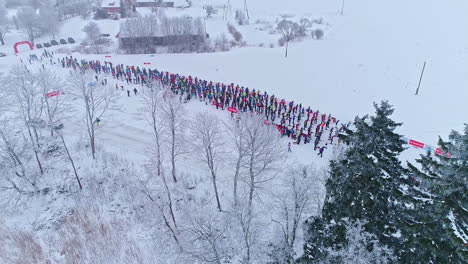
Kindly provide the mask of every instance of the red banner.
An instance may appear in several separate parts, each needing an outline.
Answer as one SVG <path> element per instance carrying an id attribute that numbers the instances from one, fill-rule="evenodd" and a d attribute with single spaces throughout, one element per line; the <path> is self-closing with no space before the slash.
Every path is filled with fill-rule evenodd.
<path id="1" fill-rule="evenodd" d="M 444 153 L 442 149 L 440 148 L 436 148 L 435 152 L 436 154 L 450 158 L 451 158 L 451 154 L 449 153 Z"/>
<path id="2" fill-rule="evenodd" d="M 56 91 L 48 93 L 45 95 L 50 98 L 51 97 L 57 96 L 60 95 L 60 92 Z"/>
<path id="3" fill-rule="evenodd" d="M 212 105 L 216 106 L 216 101 L 213 100 L 212 103 Z M 222 104 L 220 103 L 218 103 L 218 107 L 222 108 Z"/>
<path id="4" fill-rule="evenodd" d="M 226 109 L 230 112 L 237 114 L 238 112 L 238 110 L 234 108 L 230 107 L 229 107 Z"/>
<path id="5" fill-rule="evenodd" d="M 110 55 L 106 55 L 105 58 L 111 58 L 111 56 Z"/>
<path id="6" fill-rule="evenodd" d="M 416 147 L 420 148 L 424 148 L 424 143 L 419 142 L 414 140 L 409 140 L 409 144 Z"/>
<path id="7" fill-rule="evenodd" d="M 150 63 L 149 62 L 145 62 L 144 65 L 150 65 Z"/>

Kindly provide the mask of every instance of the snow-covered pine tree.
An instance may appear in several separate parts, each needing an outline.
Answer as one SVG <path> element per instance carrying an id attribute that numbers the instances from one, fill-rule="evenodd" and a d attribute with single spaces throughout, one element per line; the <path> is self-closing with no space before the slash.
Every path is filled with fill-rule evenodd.
<path id="1" fill-rule="evenodd" d="M 428 191 L 432 197 L 417 210 L 419 212 L 415 220 L 423 227 L 413 232 L 414 236 L 412 240 L 415 250 L 413 258 L 417 257 L 416 263 L 466 263 L 468 259 L 468 145 L 468 124 L 466 124 L 463 135 L 456 131 L 452 131 L 447 142 L 440 139 L 439 144 L 444 153 L 451 153 L 451 158 L 441 155 L 434 156 L 429 152 L 416 161 L 421 165 L 421 170 L 410 164 L 408 165 L 422 183 L 427 186 Z"/>
<path id="2" fill-rule="evenodd" d="M 408 173 L 397 158 L 404 149 L 404 142 L 399 134 L 393 131 L 402 124 L 389 119 L 394 109 L 387 101 L 383 101 L 380 105 L 374 104 L 376 111 L 375 116 L 371 117 L 356 118 L 354 123 L 355 131 L 348 136 L 350 146 L 341 160 L 331 162 L 330 169 L 330 177 L 326 182 L 327 194 L 321 216 L 317 217 L 306 222 L 307 236 L 304 248 L 304 262 L 316 263 L 325 260 L 330 249 L 339 250 L 347 246 L 346 223 L 351 223 L 357 221 L 364 223 L 363 230 L 374 235 L 379 241 L 381 245 L 386 246 L 398 253 L 402 248 L 400 233 L 400 226 L 405 220 L 404 194 L 401 189 L 405 182 L 404 176 Z"/>

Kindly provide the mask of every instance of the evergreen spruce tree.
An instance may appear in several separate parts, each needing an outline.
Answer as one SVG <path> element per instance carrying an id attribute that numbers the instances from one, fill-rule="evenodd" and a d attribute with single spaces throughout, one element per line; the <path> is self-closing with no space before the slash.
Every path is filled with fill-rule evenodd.
<path id="1" fill-rule="evenodd" d="M 400 226 L 405 222 L 405 194 L 402 190 L 406 183 L 407 170 L 403 168 L 398 158 L 399 154 L 404 150 L 404 142 L 399 134 L 393 132 L 400 124 L 390 119 L 393 109 L 386 100 L 379 105 L 374 104 L 376 111 L 375 116 L 371 117 L 356 118 L 354 124 L 356 130 L 347 136 L 350 146 L 341 160 L 331 162 L 330 178 L 326 182 L 327 194 L 321 216 L 309 220 L 306 241 L 304 248 L 304 262 L 318 263 L 327 258 L 327 249 L 340 250 L 347 245 L 346 231 L 346 224 L 358 221 L 365 223 L 363 227 L 365 231 L 374 235 L 382 245 L 394 250 L 397 254 L 404 250 L 402 242 Z"/>
<path id="2" fill-rule="evenodd" d="M 451 153 L 450 159 L 447 155 L 435 155 L 428 153 L 416 161 L 420 164 L 421 170 L 410 164 L 408 165 L 429 193 L 430 197 L 414 211 L 418 212 L 415 218 L 416 228 L 411 232 L 413 235 L 411 240 L 414 251 L 413 259 L 417 257 L 417 263 L 468 263 L 468 156 L 468 125 L 465 125 L 464 135 L 454 131 L 449 135 L 449 142 L 439 139 L 439 144 L 444 153 Z"/>

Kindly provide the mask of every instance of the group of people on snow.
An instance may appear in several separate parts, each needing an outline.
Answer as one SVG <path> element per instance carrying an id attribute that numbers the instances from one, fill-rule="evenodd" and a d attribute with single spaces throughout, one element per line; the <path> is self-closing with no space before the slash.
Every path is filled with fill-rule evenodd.
<path id="1" fill-rule="evenodd" d="M 218 83 L 182 75 L 165 72 L 154 69 L 123 65 L 105 61 L 93 60 L 79 60 L 71 56 L 57 59 L 63 68 L 69 68 L 78 69 L 83 71 L 90 70 L 94 71 L 96 75 L 102 73 L 110 75 L 118 81 L 130 84 L 138 84 L 150 86 L 155 82 L 160 83 L 169 88 L 182 101 L 186 102 L 195 99 L 214 105 L 218 109 L 227 109 L 232 112 L 254 112 L 260 115 L 264 115 L 265 124 L 276 126 L 281 135 L 292 139 L 294 144 L 309 144 L 314 136 L 314 150 L 318 150 L 318 155 L 322 157 L 324 151 L 327 147 L 328 143 L 332 144 L 336 141 L 340 142 L 338 135 L 345 128 L 342 123 L 330 114 L 324 114 L 292 101 L 288 102 L 268 93 L 238 85 Z M 133 91 L 136 96 L 139 91 L 135 87 Z M 292 152 L 290 141 L 288 147 L 288 152 Z M 128 89 L 126 96 L 130 97 L 131 93 Z M 105 78 L 102 85 L 107 84 L 107 78 Z M 120 85 L 115 85 L 117 91 Z M 125 88 L 120 86 L 123 91 Z"/>

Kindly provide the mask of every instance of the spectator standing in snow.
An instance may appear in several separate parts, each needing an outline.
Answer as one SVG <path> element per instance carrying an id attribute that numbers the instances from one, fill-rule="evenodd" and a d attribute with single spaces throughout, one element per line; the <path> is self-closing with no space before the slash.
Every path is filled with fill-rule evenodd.
<path id="1" fill-rule="evenodd" d="M 326 146 L 323 146 L 319 148 L 319 153 L 316 155 L 320 155 L 321 158 L 323 155 L 324 149 L 326 149 Z"/>

